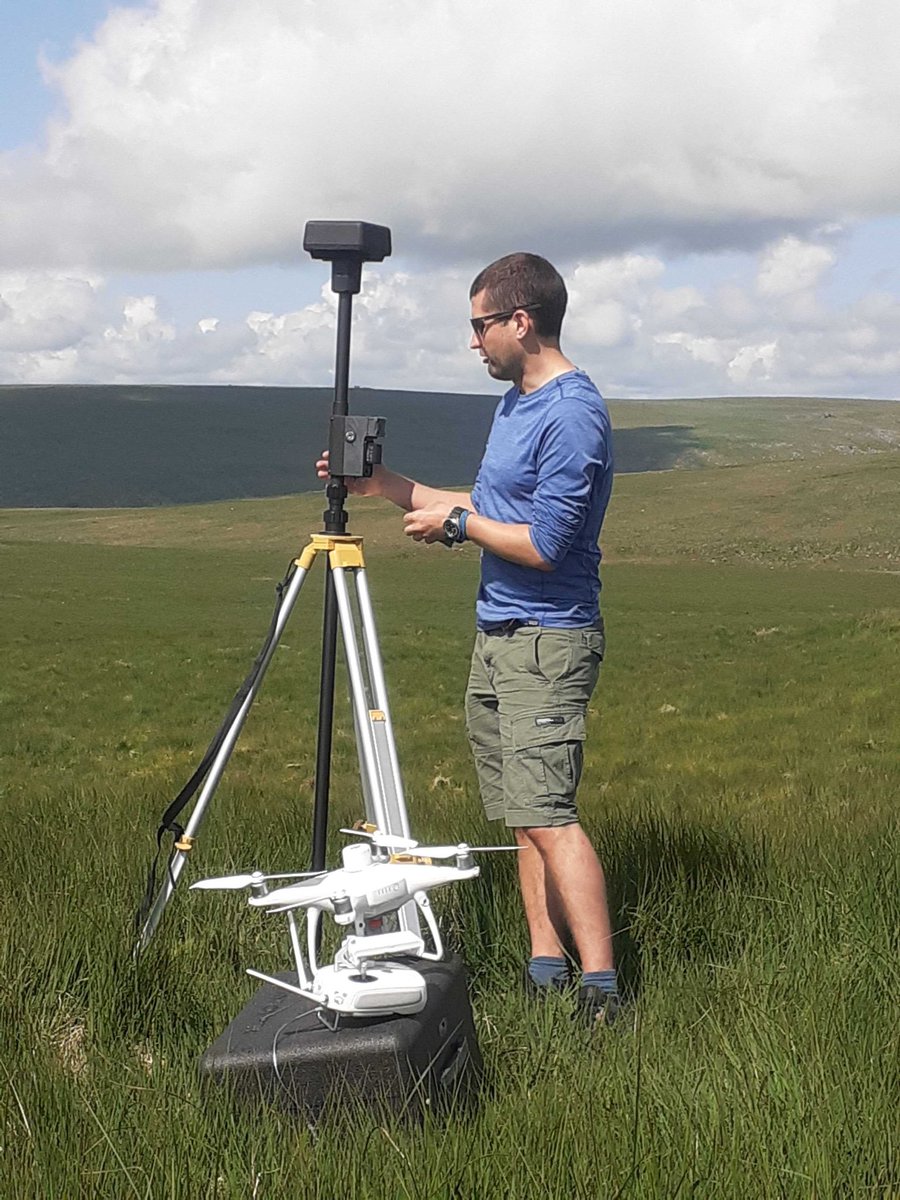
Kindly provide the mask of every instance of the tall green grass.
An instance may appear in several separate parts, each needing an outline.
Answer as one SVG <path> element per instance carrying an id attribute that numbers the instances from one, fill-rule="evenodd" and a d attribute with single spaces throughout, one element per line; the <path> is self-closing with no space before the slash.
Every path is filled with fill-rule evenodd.
<path id="1" fill-rule="evenodd" d="M 0 1197 L 289 1197 L 896 1196 L 900 1190 L 897 998 L 900 987 L 900 830 L 897 818 L 898 583 L 874 558 L 855 570 L 708 562 L 701 545 L 675 563 L 613 561 L 604 573 L 609 655 L 590 713 L 582 811 L 607 867 L 622 974 L 636 994 L 636 1031 L 588 1034 L 573 1023 L 566 1003 L 530 1008 L 517 986 L 526 943 L 509 857 L 487 860 L 480 879 L 437 897 L 448 938 L 466 956 L 489 1087 L 479 1110 L 411 1124 L 392 1113 L 337 1105 L 314 1130 L 275 1111 L 245 1113 L 223 1091 L 199 1089 L 196 1060 L 254 991 L 243 967 L 283 968 L 283 928 L 232 897 L 179 891 L 144 962 L 129 964 L 130 929 L 160 812 L 188 775 L 258 648 L 290 546 L 227 538 L 218 548 L 12 539 L 1 547 L 4 666 L 0 695 L 0 836 L 5 849 L 0 897 Z M 496 837 L 482 819 L 461 719 L 477 562 L 472 554 L 397 547 L 396 526 L 367 515 L 374 527 L 370 574 L 413 828 L 421 838 Z M 322 580 L 311 577 L 206 821 L 191 870 L 195 877 L 258 865 L 286 871 L 308 860 Z M 332 826 L 362 814 L 355 753 L 342 697 L 335 745 Z M 225 527 L 242 516 L 240 505 L 207 510 Z M 191 512 L 170 521 L 188 534 Z"/>

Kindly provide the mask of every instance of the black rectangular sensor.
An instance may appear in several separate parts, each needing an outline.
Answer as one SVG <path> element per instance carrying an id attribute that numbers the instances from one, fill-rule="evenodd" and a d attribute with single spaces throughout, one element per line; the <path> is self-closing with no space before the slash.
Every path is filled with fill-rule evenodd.
<path id="1" fill-rule="evenodd" d="M 363 261 L 380 261 L 391 255 L 391 230 L 387 227 L 359 221 L 309 221 L 305 226 L 303 248 L 312 258 L 332 261 L 337 258 L 351 257 Z"/>

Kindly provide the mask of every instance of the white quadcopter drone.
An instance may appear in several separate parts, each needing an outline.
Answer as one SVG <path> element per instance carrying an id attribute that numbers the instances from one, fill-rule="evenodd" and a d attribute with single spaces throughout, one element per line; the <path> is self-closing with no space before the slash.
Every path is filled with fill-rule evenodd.
<path id="1" fill-rule="evenodd" d="M 473 855 L 478 852 L 518 850 L 517 846 L 471 847 L 464 843 L 454 846 L 422 846 L 411 838 L 381 833 L 370 824 L 341 831 L 368 840 L 346 846 L 342 852 L 342 867 L 331 871 L 265 875 L 260 872 L 202 880 L 192 884 L 192 889 L 225 890 L 250 889 L 249 906 L 286 914 L 297 977 L 296 984 L 247 968 L 248 975 L 315 1002 L 320 1008 L 338 1014 L 366 1017 L 418 1013 L 426 1006 L 427 984 L 421 973 L 403 959 L 442 960 L 445 951 L 427 893 L 434 888 L 479 876 Z M 338 925 L 351 928 L 330 964 L 318 965 L 316 950 L 321 913 L 328 912 Z M 431 936 L 430 949 L 418 929 L 418 920 L 410 920 L 403 908 L 412 902 L 422 914 Z M 306 911 L 306 957 L 303 952 L 295 915 L 297 908 Z M 269 890 L 270 880 L 293 879 L 292 883 Z M 454 865 L 439 865 L 442 859 L 455 859 Z"/>

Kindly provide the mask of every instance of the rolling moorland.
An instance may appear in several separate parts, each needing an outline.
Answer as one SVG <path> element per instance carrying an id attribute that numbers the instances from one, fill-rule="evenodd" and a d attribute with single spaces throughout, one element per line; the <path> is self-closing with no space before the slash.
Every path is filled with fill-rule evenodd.
<path id="1" fill-rule="evenodd" d="M 621 974 L 635 996 L 635 1031 L 587 1033 L 574 1024 L 566 1001 L 534 1010 L 518 988 L 525 942 L 508 855 L 486 861 L 481 878 L 436 897 L 447 938 L 466 958 L 489 1088 L 479 1109 L 411 1122 L 401 1114 L 336 1105 L 314 1129 L 274 1111 L 251 1116 L 197 1083 L 196 1059 L 253 992 L 242 968 L 282 969 L 283 933 L 233 897 L 179 892 L 143 962 L 129 964 L 130 928 L 162 810 L 191 772 L 266 633 L 276 580 L 319 522 L 321 495 L 307 494 L 123 509 L 21 507 L 0 512 L 0 800 L 5 865 L 0 891 L 0 1194 L 12 1197 L 369 1197 L 894 1196 L 900 1191 L 898 989 L 900 982 L 900 824 L 897 817 L 900 648 L 900 404 L 819 400 L 612 402 L 620 446 L 643 446 L 648 466 L 619 476 L 603 540 L 608 657 L 589 717 L 582 816 L 607 865 Z M 352 531 L 363 533 L 413 831 L 422 839 L 488 841 L 497 837 L 481 816 L 461 720 L 477 553 L 404 544 L 395 512 L 376 501 L 350 501 Z M 322 581 L 312 575 L 205 823 L 192 877 L 260 866 L 284 871 L 308 860 Z M 362 811 L 349 715 L 338 703 L 333 784 L 333 830 Z"/>
<path id="2" fill-rule="evenodd" d="M 118 386 L 100 387 L 0 387 L 0 507 L 142 507 L 280 495 L 318 488 L 312 462 L 325 441 L 332 394 L 324 388 Z M 744 399 L 715 401 L 638 402 L 616 405 L 616 472 L 625 474 L 683 466 L 724 465 L 760 459 L 807 458 L 833 449 L 857 456 L 896 447 L 896 418 L 891 403 Z M 386 417 L 385 457 L 401 470 L 444 487 L 473 479 L 497 396 L 378 391 L 354 387 L 350 394 L 351 411 Z"/>

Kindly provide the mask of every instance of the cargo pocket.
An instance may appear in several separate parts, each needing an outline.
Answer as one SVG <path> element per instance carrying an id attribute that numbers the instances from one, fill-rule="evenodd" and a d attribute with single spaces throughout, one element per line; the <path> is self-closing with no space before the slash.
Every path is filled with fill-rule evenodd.
<path id="1" fill-rule="evenodd" d="M 521 713 L 512 718 L 511 754 L 506 769 L 505 791 L 507 807 L 512 802 L 516 808 L 526 808 L 543 801 L 574 803 L 575 792 L 581 775 L 586 721 L 582 712 L 562 712 L 558 711 Z"/>

